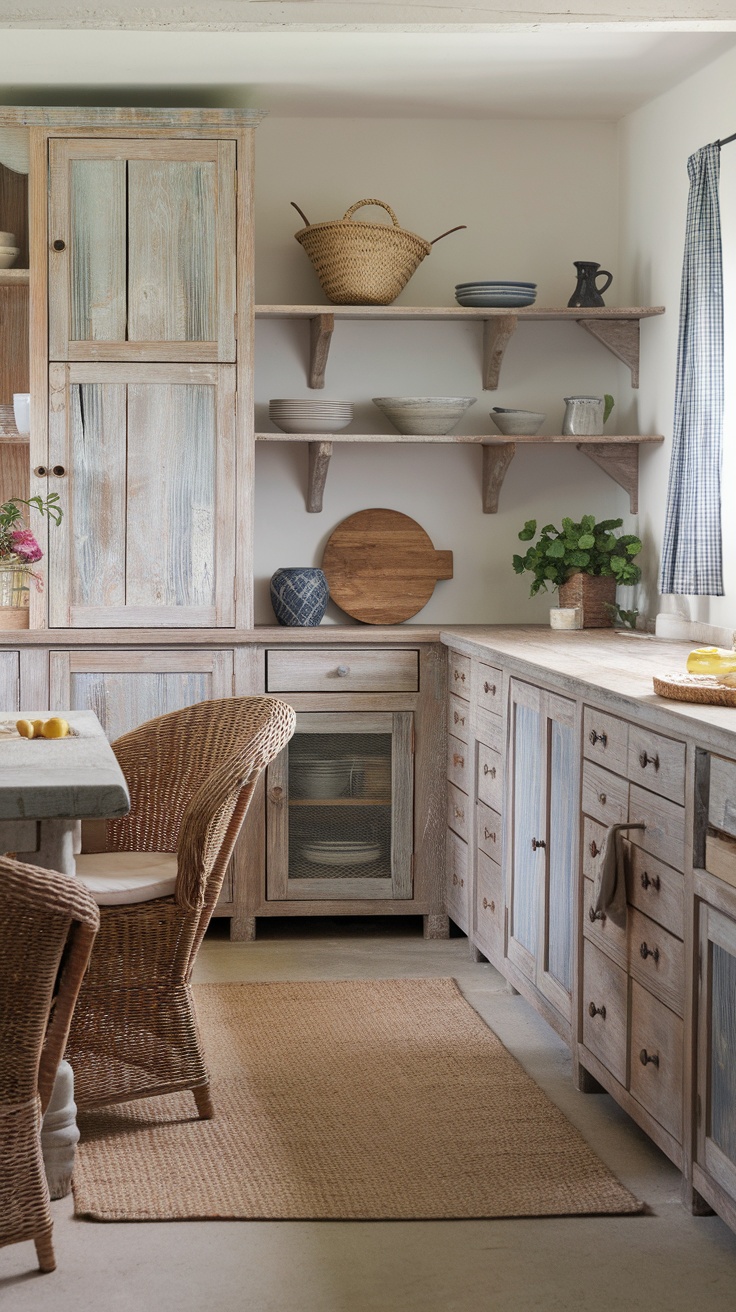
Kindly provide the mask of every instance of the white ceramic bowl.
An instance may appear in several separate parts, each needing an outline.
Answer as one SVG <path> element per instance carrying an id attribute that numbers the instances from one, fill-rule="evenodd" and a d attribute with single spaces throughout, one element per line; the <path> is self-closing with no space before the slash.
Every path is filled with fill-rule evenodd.
<path id="1" fill-rule="evenodd" d="M 288 433 L 310 433 L 319 434 L 337 432 L 349 426 L 352 416 L 341 416 L 318 418 L 314 416 L 292 417 L 270 415 L 271 422 L 282 431 Z"/>
<path id="2" fill-rule="evenodd" d="M 13 408 L 16 427 L 20 435 L 30 435 L 30 394 L 13 394 Z"/>
<path id="3" fill-rule="evenodd" d="M 16 235 L 13 233 L 0 231 L 0 248 L 5 247 L 15 247 L 17 243 Z"/>
<path id="4" fill-rule="evenodd" d="M 470 397 L 379 397 L 373 399 L 374 404 L 382 411 L 398 431 L 404 435 L 444 435 L 450 433 L 457 425 L 469 407 L 475 404 L 476 398 Z"/>
<path id="5" fill-rule="evenodd" d="M 490 415 L 492 421 L 498 431 L 507 436 L 524 435 L 535 435 L 546 419 L 546 414 L 521 410 L 506 410 L 501 412 L 492 411 Z"/>
<path id="6" fill-rule="evenodd" d="M 6 246 L 0 246 L 0 268 L 4 269 L 12 266 L 20 253 L 20 249 L 16 247 Z"/>

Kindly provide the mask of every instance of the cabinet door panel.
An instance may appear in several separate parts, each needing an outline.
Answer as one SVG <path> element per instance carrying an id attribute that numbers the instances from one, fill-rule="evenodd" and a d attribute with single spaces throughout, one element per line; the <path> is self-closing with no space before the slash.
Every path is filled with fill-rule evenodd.
<path id="1" fill-rule="evenodd" d="M 51 140 L 49 216 L 52 242 L 49 259 L 51 357 L 58 360 L 235 360 L 235 143 L 193 140 Z"/>
<path id="2" fill-rule="evenodd" d="M 707 905 L 700 904 L 700 951 L 701 973 L 698 1003 L 698 1092 L 702 1110 L 698 1125 L 696 1160 L 707 1173 L 736 1202 L 736 1006 L 736 920 Z"/>
<path id="3" fill-rule="evenodd" d="M 574 703 L 569 703 L 571 723 L 554 718 L 550 724 L 549 824 L 547 829 L 549 846 L 545 917 L 547 938 L 545 956 L 545 970 L 569 996 L 572 986 L 572 956 L 574 896 L 576 877 L 578 813 L 576 781 L 578 748 L 574 728 Z"/>
<path id="4" fill-rule="evenodd" d="M 15 651 L 1 651 L 0 656 L 0 711 L 8 713 L 16 713 L 19 709 L 19 653 Z"/>
<path id="5" fill-rule="evenodd" d="M 65 517 L 49 541 L 50 623 L 52 627 L 141 626 L 228 626 L 234 622 L 235 507 L 234 502 L 234 368 L 199 365 L 55 365 L 50 370 L 49 466 L 62 466 L 67 474 L 49 479 L 50 488 L 59 492 Z"/>
<path id="6" fill-rule="evenodd" d="M 539 888 L 543 873 L 544 849 L 532 848 L 532 841 L 545 838 L 542 831 L 544 817 L 541 804 L 544 776 L 541 699 L 539 690 L 512 682 L 513 786 L 511 838 L 512 846 L 512 880 L 510 905 L 509 956 L 518 957 L 512 950 L 517 945 L 522 949 L 517 962 L 524 968 L 533 970 L 538 944 Z"/>

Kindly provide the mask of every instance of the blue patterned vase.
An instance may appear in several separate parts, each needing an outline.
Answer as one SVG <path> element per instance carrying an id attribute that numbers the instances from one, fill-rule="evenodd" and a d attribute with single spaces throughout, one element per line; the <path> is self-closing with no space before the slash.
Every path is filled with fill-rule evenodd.
<path id="1" fill-rule="evenodd" d="M 294 567 L 278 569 L 271 578 L 270 593 L 274 613 L 279 624 L 288 627 L 315 627 L 321 623 L 329 600 L 329 591 L 326 577 L 322 570 L 314 567 Z"/>

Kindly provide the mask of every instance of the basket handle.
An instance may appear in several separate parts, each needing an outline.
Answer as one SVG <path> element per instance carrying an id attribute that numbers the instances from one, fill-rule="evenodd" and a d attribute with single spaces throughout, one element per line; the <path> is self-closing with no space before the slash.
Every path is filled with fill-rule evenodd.
<path id="1" fill-rule="evenodd" d="M 346 212 L 343 217 L 343 221 L 350 219 L 357 210 L 362 207 L 372 205 L 382 207 L 390 216 L 394 226 L 399 227 L 399 222 L 393 210 L 388 204 L 377 199 L 364 199 L 352 205 Z"/>
<path id="2" fill-rule="evenodd" d="M 462 224 L 446 231 L 431 242 L 430 245 L 436 244 L 440 240 L 444 237 L 456 231 L 462 230 L 467 228 L 467 225 Z"/>
<path id="3" fill-rule="evenodd" d="M 312 226 L 311 225 L 305 214 L 297 204 L 297 203 L 293 201 L 289 203 L 296 209 L 303 221 L 306 227 Z"/>

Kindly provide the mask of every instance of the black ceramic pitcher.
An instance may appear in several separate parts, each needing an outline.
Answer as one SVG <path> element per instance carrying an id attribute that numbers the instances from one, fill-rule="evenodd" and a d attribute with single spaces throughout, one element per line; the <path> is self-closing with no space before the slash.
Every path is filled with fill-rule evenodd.
<path id="1" fill-rule="evenodd" d="M 574 261 L 577 272 L 577 284 L 574 292 L 568 303 L 568 307 L 591 307 L 604 305 L 602 293 L 606 291 L 612 282 L 613 276 L 609 271 L 601 269 L 600 265 L 594 262 Z M 597 277 L 607 277 L 607 282 L 599 289 L 597 285 Z"/>

